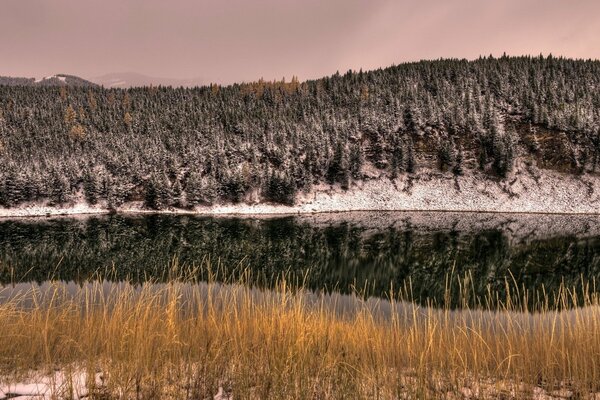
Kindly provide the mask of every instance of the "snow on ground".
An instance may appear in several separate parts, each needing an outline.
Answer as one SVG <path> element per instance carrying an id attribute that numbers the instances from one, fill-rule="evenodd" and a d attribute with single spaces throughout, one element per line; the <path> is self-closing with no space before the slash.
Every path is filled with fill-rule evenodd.
<path id="1" fill-rule="evenodd" d="M 480 174 L 474 174 L 458 177 L 448 173 L 441 173 L 437 171 L 424 170 L 416 174 L 404 175 L 393 181 L 383 177 L 355 183 L 346 191 L 334 186 L 324 185 L 315 186 L 311 192 L 300 194 L 294 206 L 289 206 L 257 202 L 233 204 L 222 204 L 200 207 L 193 210 L 169 209 L 161 212 L 168 213 L 188 213 L 214 215 L 239 214 L 250 215 L 314 213 L 352 211 L 454 211 L 518 213 L 596 214 L 600 214 L 600 177 L 590 175 L 576 176 L 545 170 L 522 171 L 504 180 L 493 180 Z M 106 213 L 110 211 L 100 206 L 91 206 L 79 202 L 69 207 L 51 207 L 40 204 L 30 204 L 8 209 L 0 207 L 0 217 L 37 216 Z M 156 212 L 144 208 L 141 202 L 124 204 L 117 212 Z"/>
<path id="2" fill-rule="evenodd" d="M 76 372 L 69 374 L 59 370 L 49 375 L 36 374 L 39 376 L 17 383 L 0 385 L 0 399 L 35 400 L 52 400 L 56 399 L 75 400 L 94 398 L 109 398 L 102 373 L 96 373 L 93 386 L 88 380 L 86 372 Z M 466 379 L 462 386 L 453 391 L 447 391 L 449 387 L 444 382 L 444 377 L 436 377 L 441 387 L 438 392 L 431 393 L 447 399 L 496 399 L 501 398 L 512 399 L 529 398 L 533 400 L 554 400 L 575 398 L 575 392 L 565 387 L 546 390 L 538 386 L 529 386 L 508 380 L 500 379 L 471 379 Z M 220 386 L 217 393 L 213 396 L 213 400 L 233 400 L 233 395 Z M 413 371 L 407 370 L 405 378 L 403 379 L 404 385 L 418 385 Z M 600 393 L 588 393 L 580 396 L 587 399 L 600 399 Z"/>
<path id="3" fill-rule="evenodd" d="M 523 213 L 566 213 L 593 214 L 600 213 L 600 178 L 593 176 L 578 177 L 545 170 L 536 170 L 532 172 L 522 172 L 507 179 L 495 181 L 478 174 L 457 177 L 435 171 L 425 171 L 412 175 L 404 175 L 393 181 L 386 178 L 382 178 L 359 182 L 347 191 L 326 186 L 320 186 L 307 195 L 301 195 L 296 206 L 290 207 L 260 203 L 256 204 L 218 205 L 199 209 L 200 212 L 219 214 L 305 213 L 347 211 L 457 211 Z"/>
<path id="4" fill-rule="evenodd" d="M 25 204 L 17 207 L 9 208 L 0 208 L 0 217 L 27 217 L 42 216 L 65 215 L 96 214 L 104 214 L 109 212 L 108 209 L 98 206 L 91 206 L 81 202 L 79 202 L 72 205 L 67 205 L 59 207 L 45 205 L 36 203 L 32 204 Z"/>
<path id="5" fill-rule="evenodd" d="M 52 374 L 45 375 L 37 373 L 33 374 L 28 378 L 16 383 L 4 384 L 0 385 L 0 399 L 17 399 L 19 400 L 32 399 L 42 400 L 47 399 L 80 399 L 89 398 L 91 394 L 89 389 L 90 385 L 87 373 L 83 372 L 76 372 L 69 375 L 63 371 L 56 371 Z M 94 379 L 96 387 L 100 388 L 103 384 L 103 377 L 101 373 L 97 373 Z"/>
<path id="6" fill-rule="evenodd" d="M 106 393 L 106 384 L 104 375 L 98 371 L 93 378 L 82 370 L 78 370 L 68 373 L 62 370 L 58 370 L 50 374 L 44 374 L 37 372 L 32 372 L 28 378 L 16 382 L 5 384 L 0 384 L 0 400 L 10 399 L 23 400 L 54 400 L 58 399 L 71 400 L 75 400 L 95 398 L 112 398 L 107 395 L 102 395 Z M 217 393 L 213 398 L 215 400 L 231 400 L 232 396 L 220 386 Z"/>

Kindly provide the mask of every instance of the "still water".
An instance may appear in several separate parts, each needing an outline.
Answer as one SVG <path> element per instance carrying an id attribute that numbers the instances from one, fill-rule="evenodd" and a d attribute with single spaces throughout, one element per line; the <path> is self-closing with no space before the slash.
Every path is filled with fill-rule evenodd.
<path id="1" fill-rule="evenodd" d="M 418 302 L 450 303 L 459 307 L 465 296 L 448 296 L 449 287 L 451 293 L 468 292 L 471 301 L 483 299 L 489 290 L 504 293 L 508 287 L 522 291 L 543 291 L 552 296 L 562 282 L 567 286 L 580 289 L 587 284 L 595 291 L 594 281 L 600 277 L 600 216 L 569 216 L 445 213 L 341 213 L 306 216 L 247 218 L 159 215 L 118 215 L 70 218 L 43 218 L 0 220 L 0 283 L 5 285 L 52 280 L 80 282 L 93 278 L 139 282 L 147 280 L 164 281 L 173 275 L 172 266 L 175 259 L 180 270 L 193 270 L 199 280 L 208 279 L 207 264 L 218 279 L 235 279 L 242 276 L 258 285 L 272 286 L 282 275 L 312 290 L 345 293 L 359 292 L 365 296 L 387 297 L 391 289 L 409 291 L 412 299 Z"/>

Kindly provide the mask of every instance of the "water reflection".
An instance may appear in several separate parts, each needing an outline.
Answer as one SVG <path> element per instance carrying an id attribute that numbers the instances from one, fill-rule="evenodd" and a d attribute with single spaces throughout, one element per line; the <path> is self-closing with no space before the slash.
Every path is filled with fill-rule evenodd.
<path id="1" fill-rule="evenodd" d="M 458 293 L 468 294 L 467 302 L 480 303 L 489 290 L 505 293 L 507 284 L 524 292 L 544 289 L 551 296 L 561 283 L 580 290 L 600 276 L 600 218 L 589 216 L 569 216 L 419 213 L 350 213 L 329 215 L 275 217 L 263 219 L 243 218 L 220 218 L 162 215 L 129 216 L 119 215 L 97 217 L 14 220 L 0 220 L 0 283 L 41 282 L 51 279 L 81 282 L 93 276 L 137 282 L 168 279 L 168 267 L 175 257 L 184 266 L 200 265 L 201 260 L 210 259 L 213 267 L 219 263 L 222 276 L 240 274 L 250 268 L 255 284 L 270 286 L 284 272 L 290 277 L 304 280 L 308 289 L 349 293 L 357 289 L 369 296 L 386 296 L 390 289 L 410 291 L 412 298 L 421 303 L 431 301 L 459 306 L 466 299 Z M 198 280 L 206 279 L 206 269 L 196 271 Z"/>

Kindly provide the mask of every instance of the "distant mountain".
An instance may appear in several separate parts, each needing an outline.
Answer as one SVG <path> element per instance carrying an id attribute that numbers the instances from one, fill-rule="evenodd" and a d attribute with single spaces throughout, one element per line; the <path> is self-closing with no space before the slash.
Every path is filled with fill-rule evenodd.
<path id="1" fill-rule="evenodd" d="M 15 86 L 60 86 L 83 87 L 93 87 L 98 86 L 94 83 L 76 76 L 63 74 L 58 74 L 38 79 L 33 78 L 11 77 L 4 77 L 0 76 L 0 85 Z"/>
<path id="2" fill-rule="evenodd" d="M 145 75 L 133 72 L 124 72 L 120 73 L 111 73 L 90 79 L 94 82 L 106 88 L 122 88 L 137 87 L 160 86 L 183 87 L 194 87 L 203 85 L 204 83 L 200 78 L 184 79 L 160 78 L 147 76 Z"/>

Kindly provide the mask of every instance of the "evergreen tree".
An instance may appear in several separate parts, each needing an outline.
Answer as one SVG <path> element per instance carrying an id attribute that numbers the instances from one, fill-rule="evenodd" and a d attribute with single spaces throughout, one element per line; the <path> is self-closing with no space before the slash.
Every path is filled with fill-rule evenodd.
<path id="1" fill-rule="evenodd" d="M 406 149 L 407 157 L 407 163 L 406 170 L 408 173 L 412 173 L 416 172 L 416 165 L 414 153 L 414 146 L 413 142 L 411 138 L 410 137 L 407 141 L 407 151 Z"/>
<path id="2" fill-rule="evenodd" d="M 290 177 L 272 171 L 267 180 L 265 191 L 265 198 L 270 201 L 287 205 L 293 205 L 295 200 L 296 188 L 294 180 Z"/>
<path id="3" fill-rule="evenodd" d="M 455 153 L 455 149 L 453 141 L 448 139 L 442 139 L 442 143 L 439 150 L 438 155 L 439 166 L 440 170 L 445 171 L 455 163 L 456 158 Z"/>
<path id="4" fill-rule="evenodd" d="M 462 147 L 459 147 L 455 160 L 454 165 L 452 171 L 455 175 L 463 175 L 464 170 L 463 167 L 463 156 Z"/>
<path id="5" fill-rule="evenodd" d="M 70 201 L 71 197 L 71 192 L 69 183 L 67 177 L 55 171 L 53 175 L 52 185 L 52 189 L 50 195 L 51 204 L 59 206 L 64 205 Z"/>
<path id="6" fill-rule="evenodd" d="M 348 163 L 346 159 L 346 153 L 342 143 L 338 141 L 334 155 L 329 165 L 327 175 L 327 180 L 329 184 L 340 183 L 343 189 L 347 189 L 349 185 L 349 178 Z"/>
<path id="7" fill-rule="evenodd" d="M 84 189 L 85 198 L 89 204 L 93 205 L 97 203 L 101 194 L 100 191 L 97 175 L 90 171 L 85 174 L 83 183 Z"/>
<path id="8" fill-rule="evenodd" d="M 396 179 L 399 173 L 404 170 L 404 158 L 403 143 L 401 139 L 397 137 L 393 144 L 392 152 L 391 167 L 391 178 Z"/>
<path id="9" fill-rule="evenodd" d="M 364 162 L 363 157 L 363 153 L 360 144 L 354 144 L 351 149 L 349 161 L 349 168 L 352 178 L 356 180 L 361 180 L 362 176 L 361 170 Z"/>

